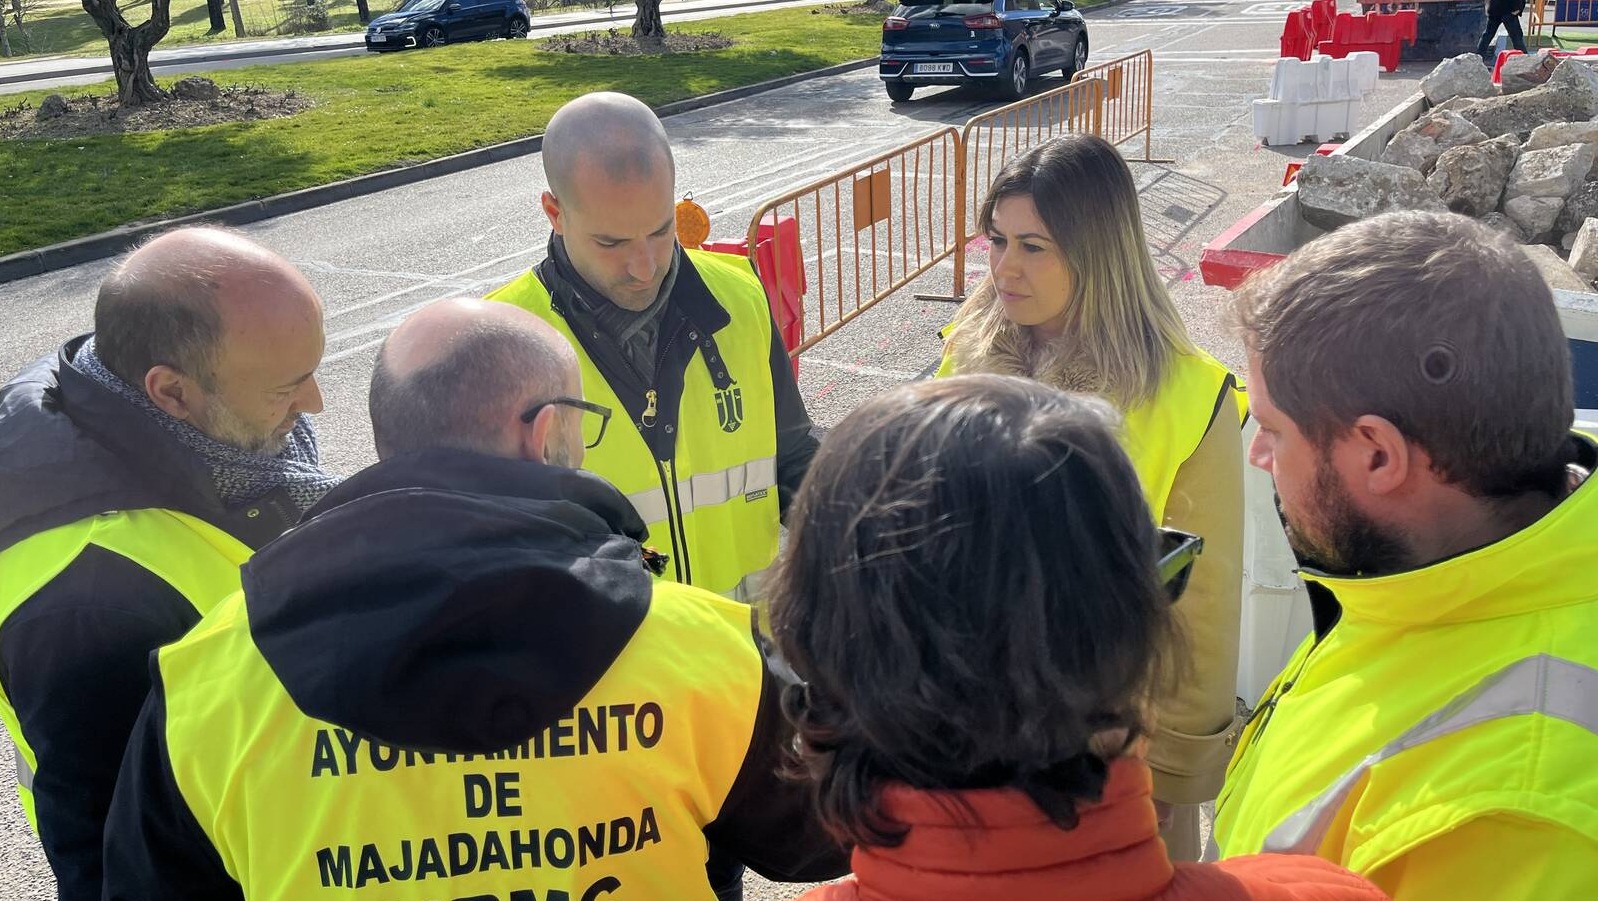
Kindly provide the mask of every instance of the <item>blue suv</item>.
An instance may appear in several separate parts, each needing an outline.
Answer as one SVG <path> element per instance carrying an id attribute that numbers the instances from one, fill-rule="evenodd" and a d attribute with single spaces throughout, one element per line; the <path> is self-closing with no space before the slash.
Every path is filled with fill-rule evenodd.
<path id="1" fill-rule="evenodd" d="M 910 100 L 917 86 L 928 85 L 986 84 L 995 87 L 1003 97 L 1014 99 L 1024 96 L 1032 76 L 1057 68 L 1069 79 L 1086 66 L 1089 46 L 1085 22 L 1071 0 L 994 0 L 990 3 L 961 3 L 948 0 L 907 0 L 885 21 L 879 72 L 890 98 L 897 103 Z"/>
<path id="2" fill-rule="evenodd" d="M 524 0 L 407 0 L 397 11 L 375 18 L 369 24 L 364 39 L 368 51 L 398 50 L 413 47 L 434 47 L 453 42 L 494 38 L 524 38 L 528 33 L 530 15 Z"/>

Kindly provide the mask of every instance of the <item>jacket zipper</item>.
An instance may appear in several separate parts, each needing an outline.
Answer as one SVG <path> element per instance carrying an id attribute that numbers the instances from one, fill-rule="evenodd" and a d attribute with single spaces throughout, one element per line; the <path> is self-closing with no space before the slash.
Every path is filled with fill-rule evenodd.
<path id="1" fill-rule="evenodd" d="M 1253 753 L 1253 748 L 1260 740 L 1272 720 L 1278 705 L 1286 696 L 1307 670 L 1314 657 L 1325 643 L 1325 636 L 1312 647 L 1292 677 L 1281 684 L 1262 705 L 1256 708 L 1245 725 L 1244 731 L 1248 731 L 1256 720 L 1260 720 L 1258 727 L 1253 729 L 1246 746 L 1240 749 L 1239 753 L 1246 755 Z M 1229 778 L 1226 791 L 1216 799 L 1216 817 L 1232 796 L 1232 784 Z"/>
<path id="2" fill-rule="evenodd" d="M 667 505 L 667 522 L 676 554 L 673 563 L 680 584 L 691 584 L 691 569 L 679 494 L 675 477 L 674 455 L 670 458 L 657 460 L 657 470 Z M 651 384 L 644 392 L 646 406 L 638 423 L 645 429 L 653 429 L 658 417 L 658 390 Z M 657 352 L 656 372 L 657 376 L 661 363 L 683 327 L 683 322 L 678 320 L 675 328 Z M 675 448 L 675 435 L 671 443 Z"/>

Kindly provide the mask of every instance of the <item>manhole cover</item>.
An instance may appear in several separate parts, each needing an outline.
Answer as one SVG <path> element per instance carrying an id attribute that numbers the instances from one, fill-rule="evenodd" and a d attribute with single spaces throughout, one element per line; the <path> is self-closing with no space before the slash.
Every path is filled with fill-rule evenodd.
<path id="1" fill-rule="evenodd" d="M 1191 219 L 1194 215 L 1193 211 L 1181 206 L 1174 205 L 1167 208 L 1164 215 L 1171 220 L 1178 222 L 1186 222 Z"/>

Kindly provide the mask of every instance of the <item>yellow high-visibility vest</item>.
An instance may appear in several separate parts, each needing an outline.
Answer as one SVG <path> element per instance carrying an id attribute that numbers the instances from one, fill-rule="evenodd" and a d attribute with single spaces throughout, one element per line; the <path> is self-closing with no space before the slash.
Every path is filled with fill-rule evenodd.
<path id="1" fill-rule="evenodd" d="M 771 373 L 771 321 L 764 290 L 743 258 L 686 249 L 683 253 L 732 321 L 713 336 L 720 355 L 717 372 L 736 380 L 731 387 L 719 389 L 706 356 L 698 352 L 688 366 L 678 408 L 674 457 L 658 460 L 639 430 L 660 425 L 627 422 L 627 410 L 600 372 L 563 315 L 552 307 L 550 295 L 532 271 L 487 296 L 525 308 L 559 330 L 577 350 L 585 399 L 610 407 L 618 416 L 598 447 L 588 450 L 582 467 L 607 479 L 627 496 L 649 529 L 649 543 L 670 556 L 667 576 L 746 602 L 760 597 L 757 584 L 777 552 L 780 518 L 777 491 L 775 404 Z M 690 331 L 686 340 L 697 341 L 702 337 Z"/>
<path id="2" fill-rule="evenodd" d="M 1165 508 L 1180 467 L 1191 457 L 1226 404 L 1235 404 L 1240 421 L 1246 413 L 1246 403 L 1230 371 L 1202 349 L 1172 356 L 1170 369 L 1154 398 L 1122 413 L 1121 444 L 1132 461 L 1156 522 L 1164 523 Z M 958 374 L 947 348 L 935 377 L 944 377 Z M 947 327 L 942 334 L 947 341 L 953 329 Z"/>
<path id="3" fill-rule="evenodd" d="M 0 552 L 0 625 L 23 604 L 67 568 L 88 546 L 97 546 L 130 560 L 165 581 L 202 615 L 240 587 L 239 567 L 250 555 L 252 550 L 226 532 L 190 515 L 162 509 L 148 509 L 100 514 L 40 532 Z M 36 832 L 38 827 L 32 791 L 33 776 L 50 761 L 41 763 L 20 726 L 16 711 L 0 687 L 0 716 L 15 745 L 18 789 L 25 814 Z M 61 698 L 60 703 L 72 703 L 71 698 Z"/>
<path id="4" fill-rule="evenodd" d="M 1499 816 L 1552 824 L 1598 844 L 1598 651 L 1598 479 L 1590 479 L 1539 522 L 1492 545 L 1412 571 L 1367 579 L 1304 573 L 1313 591 L 1330 591 L 1342 614 L 1324 638 L 1309 637 L 1271 687 L 1240 739 L 1217 807 L 1216 838 L 1226 857 L 1271 850 L 1316 854 L 1380 881 L 1381 870 L 1412 850 L 1482 817 Z M 1534 897 L 1514 889 L 1517 875 L 1511 867 L 1490 893 L 1495 898 Z M 1598 860 L 1570 861 L 1598 878 Z"/>
<path id="5" fill-rule="evenodd" d="M 695 588 L 658 581 L 647 614 L 619 657 L 572 711 L 518 747 L 487 755 L 432 753 L 388 747 L 302 713 L 255 644 L 242 591 L 223 603 L 187 636 L 158 654 L 167 754 L 178 790 L 228 872 L 251 901 L 306 901 L 318 898 L 374 897 L 395 901 L 489 897 L 500 899 L 713 898 L 705 870 L 708 848 L 702 829 L 717 818 L 740 772 L 755 728 L 764 664 L 752 639 L 748 607 Z"/>

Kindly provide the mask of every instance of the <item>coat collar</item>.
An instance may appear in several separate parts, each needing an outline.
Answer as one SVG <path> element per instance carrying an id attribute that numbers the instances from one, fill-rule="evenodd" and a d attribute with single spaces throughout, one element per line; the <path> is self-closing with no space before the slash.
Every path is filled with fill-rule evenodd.
<path id="1" fill-rule="evenodd" d="M 1077 828 L 1062 831 L 1025 795 L 1017 790 L 924 791 L 891 784 L 881 796 L 885 814 L 910 828 L 902 844 L 896 848 L 860 847 L 853 852 L 853 869 L 867 897 L 875 885 L 884 887 L 886 897 L 913 897 L 922 901 L 982 897 L 1018 898 L 1060 896 L 1061 886 L 1078 885 L 1085 897 L 1115 901 L 1156 897 L 1174 876 L 1160 837 L 1152 796 L 1152 773 L 1142 760 L 1126 756 L 1113 762 L 1100 802 L 1080 806 Z"/>
<path id="2" fill-rule="evenodd" d="M 1398 625 L 1430 625 L 1476 621 L 1595 600 L 1594 562 L 1598 560 L 1598 476 L 1590 476 L 1551 511 L 1531 526 L 1492 544 L 1414 570 L 1377 577 L 1340 577 L 1304 570 L 1305 580 L 1332 590 L 1345 618 Z M 1589 469 L 1598 457 L 1598 441 L 1578 433 L 1580 464 Z"/>

